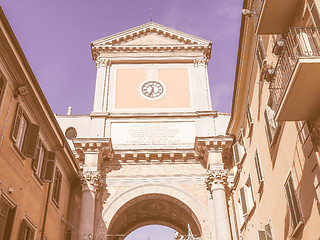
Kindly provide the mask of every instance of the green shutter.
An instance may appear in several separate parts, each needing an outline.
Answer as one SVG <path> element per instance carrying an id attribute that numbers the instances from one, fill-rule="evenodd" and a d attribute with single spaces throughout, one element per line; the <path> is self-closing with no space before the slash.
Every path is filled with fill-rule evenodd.
<path id="1" fill-rule="evenodd" d="M 35 154 L 39 136 L 39 126 L 35 124 L 29 122 L 27 126 L 25 138 L 23 146 L 23 154 L 28 157 L 33 158 L 35 157 Z"/>

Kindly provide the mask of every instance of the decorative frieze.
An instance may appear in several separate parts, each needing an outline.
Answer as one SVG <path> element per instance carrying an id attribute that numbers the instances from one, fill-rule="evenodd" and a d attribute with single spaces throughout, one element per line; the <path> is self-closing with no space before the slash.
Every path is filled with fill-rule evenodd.
<path id="1" fill-rule="evenodd" d="M 227 178 L 228 180 L 228 171 L 226 170 L 215 170 L 211 171 L 208 171 L 208 176 L 205 181 L 207 189 L 211 194 L 212 190 L 212 189 L 214 185 L 222 185 L 226 187 L 228 183 Z"/>
<path id="2" fill-rule="evenodd" d="M 205 157 L 206 152 L 211 151 L 221 152 L 226 148 L 231 146 L 233 141 L 232 137 L 228 136 L 215 136 L 213 137 L 197 137 L 196 139 L 195 146 L 195 150 L 198 155 L 203 157 L 204 155 Z"/>

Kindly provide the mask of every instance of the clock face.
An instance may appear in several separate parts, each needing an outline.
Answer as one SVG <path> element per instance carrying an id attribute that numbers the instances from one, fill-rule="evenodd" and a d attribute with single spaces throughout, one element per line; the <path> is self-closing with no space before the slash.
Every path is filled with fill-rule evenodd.
<path id="1" fill-rule="evenodd" d="M 143 83 L 141 87 L 141 91 L 144 96 L 148 98 L 155 99 L 161 97 L 164 93 L 164 89 L 165 91 L 164 85 L 158 81 L 153 80 L 151 81 L 147 81 Z"/>

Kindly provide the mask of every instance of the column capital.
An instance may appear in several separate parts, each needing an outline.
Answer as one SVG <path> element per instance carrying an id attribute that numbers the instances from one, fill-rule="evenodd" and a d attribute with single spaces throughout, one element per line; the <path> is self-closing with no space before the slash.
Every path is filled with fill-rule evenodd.
<path id="1" fill-rule="evenodd" d="M 86 170 L 88 171 L 84 171 L 80 172 L 80 179 L 83 190 L 89 190 L 95 192 L 99 191 L 102 189 L 103 185 L 103 179 L 100 171 L 96 171 Z"/>
<path id="2" fill-rule="evenodd" d="M 98 58 L 94 61 L 96 62 L 96 66 L 97 68 L 100 67 L 106 67 L 111 65 L 111 60 L 107 59 Z"/>
<path id="3" fill-rule="evenodd" d="M 227 187 L 228 183 L 227 178 L 228 180 L 228 171 L 226 170 L 209 170 L 207 173 L 208 176 L 207 177 L 205 181 L 207 189 L 211 194 L 214 188 L 214 187 L 219 186 L 219 185 L 224 187 L 225 188 Z"/>
<path id="4" fill-rule="evenodd" d="M 195 58 L 193 61 L 195 67 L 202 66 L 204 66 L 208 64 L 208 60 L 210 60 L 205 56 L 201 58 Z"/>

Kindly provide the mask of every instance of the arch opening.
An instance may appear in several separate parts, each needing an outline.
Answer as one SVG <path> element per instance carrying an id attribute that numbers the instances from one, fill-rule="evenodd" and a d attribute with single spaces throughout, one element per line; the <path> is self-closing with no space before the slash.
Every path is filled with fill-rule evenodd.
<path id="1" fill-rule="evenodd" d="M 116 213 L 113 217 L 110 223 L 107 235 L 109 240 L 118 239 L 120 235 L 123 239 L 136 229 L 149 225 L 162 225 L 173 229 L 183 235 L 188 235 L 188 225 L 195 236 L 200 236 L 202 232 L 199 221 L 196 216 L 188 206 L 181 201 L 171 196 L 163 194 L 149 194 L 141 195 L 132 199 L 123 205 Z"/>
<path id="2" fill-rule="evenodd" d="M 128 234 L 124 240 L 144 240 L 142 239 L 149 240 L 147 239 L 156 240 L 170 240 L 174 239 L 176 230 L 172 228 L 166 226 L 160 225 L 146 225 L 135 230 Z"/>

